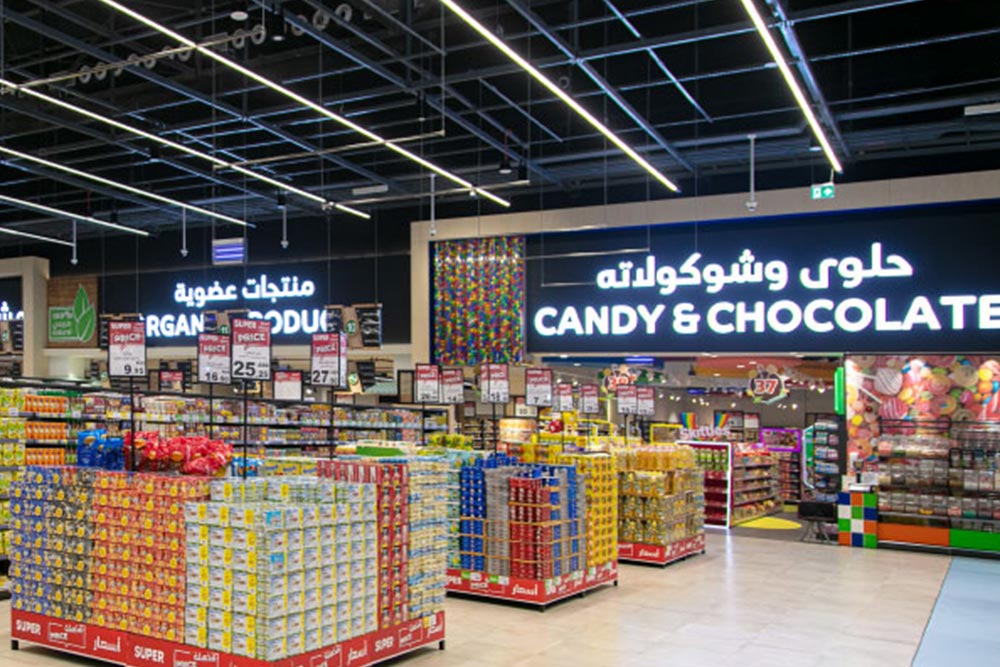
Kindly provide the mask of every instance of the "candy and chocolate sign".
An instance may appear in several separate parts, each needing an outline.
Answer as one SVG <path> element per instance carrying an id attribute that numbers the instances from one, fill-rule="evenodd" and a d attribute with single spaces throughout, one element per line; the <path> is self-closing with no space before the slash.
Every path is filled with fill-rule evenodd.
<path id="1" fill-rule="evenodd" d="M 989 212 L 973 209 L 960 212 L 938 209 L 915 212 L 911 210 L 737 222 L 657 226 L 648 229 L 566 233 L 558 236 L 560 254 L 553 256 L 551 235 L 546 235 L 547 257 L 529 241 L 527 331 L 529 352 L 786 351 L 995 349 L 1000 342 L 1000 273 L 971 271 L 972 267 L 989 265 L 1000 238 Z M 955 243 L 960 252 L 944 252 L 940 237 L 946 228 L 950 238 L 970 240 Z M 606 249 L 605 254 L 590 252 L 595 246 Z"/>

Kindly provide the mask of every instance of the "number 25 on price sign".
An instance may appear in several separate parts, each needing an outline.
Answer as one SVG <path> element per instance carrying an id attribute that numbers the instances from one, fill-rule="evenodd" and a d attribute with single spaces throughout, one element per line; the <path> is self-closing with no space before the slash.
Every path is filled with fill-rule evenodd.
<path id="1" fill-rule="evenodd" d="M 271 376 L 271 324 L 269 320 L 247 319 L 234 319 L 232 323 L 232 378 L 236 380 L 268 380 Z"/>

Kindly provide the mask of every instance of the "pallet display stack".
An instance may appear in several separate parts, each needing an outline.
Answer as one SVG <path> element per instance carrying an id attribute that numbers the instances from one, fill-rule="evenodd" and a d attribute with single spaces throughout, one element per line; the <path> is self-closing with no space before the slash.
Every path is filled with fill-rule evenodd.
<path id="1" fill-rule="evenodd" d="M 587 481 L 576 465 L 520 463 L 502 453 L 476 462 L 461 469 L 461 522 L 459 568 L 448 569 L 448 591 L 542 606 L 605 584 L 617 583 L 617 560 L 613 549 L 589 549 L 589 535 L 606 536 L 615 534 L 614 509 L 602 495 L 616 494 L 613 475 L 610 490 L 601 488 L 597 480 L 610 475 L 596 460 L 576 462 L 594 478 L 594 511 L 588 505 Z"/>
<path id="2" fill-rule="evenodd" d="M 619 513 L 619 560 L 664 565 L 704 552 L 705 548 L 705 505 L 703 473 L 696 465 L 693 449 L 683 446 L 652 446 L 617 450 L 620 506 Z"/>
<path id="3" fill-rule="evenodd" d="M 14 485 L 21 543 L 13 548 L 15 585 L 11 635 L 15 649 L 21 640 L 130 667 L 194 664 L 260 667 L 278 662 L 284 667 L 305 667 L 340 656 L 353 666 L 368 665 L 444 639 L 443 592 L 443 512 L 434 513 L 440 479 L 420 471 L 416 513 L 410 512 L 407 465 L 328 460 L 322 472 L 333 480 L 312 476 L 214 480 L 153 473 L 123 473 L 63 467 L 29 467 L 25 480 Z M 432 545 L 426 553 L 412 547 L 410 519 L 417 519 L 416 544 Z M 407 568 L 409 553 L 417 553 L 416 566 Z"/>

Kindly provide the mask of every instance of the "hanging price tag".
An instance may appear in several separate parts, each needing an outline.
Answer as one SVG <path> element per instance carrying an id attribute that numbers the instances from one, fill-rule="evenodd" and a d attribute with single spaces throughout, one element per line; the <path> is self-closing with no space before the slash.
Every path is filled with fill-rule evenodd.
<path id="1" fill-rule="evenodd" d="M 618 387 L 617 394 L 617 410 L 619 415 L 636 414 L 637 410 L 637 387 L 634 385 L 626 385 Z"/>
<path id="2" fill-rule="evenodd" d="M 555 386 L 554 403 L 554 409 L 559 412 L 572 412 L 574 409 L 573 394 L 573 388 L 571 384 L 567 383 L 559 383 Z"/>
<path id="3" fill-rule="evenodd" d="M 145 326 L 142 321 L 135 322 L 109 322 L 109 333 L 108 369 L 110 377 L 146 377 L 146 351 Z"/>
<path id="4" fill-rule="evenodd" d="M 636 414 L 642 416 L 655 416 L 655 389 L 652 387 L 637 387 L 637 401 Z"/>
<path id="5" fill-rule="evenodd" d="M 310 383 L 314 386 L 344 387 L 345 374 L 342 370 L 341 357 L 344 335 L 340 333 L 317 333 L 312 335 L 311 348 Z"/>
<path id="6" fill-rule="evenodd" d="M 229 336 L 220 334 L 203 333 L 198 336 L 198 381 L 202 383 L 217 384 L 231 384 L 231 341 Z"/>
<path id="7" fill-rule="evenodd" d="M 435 364 L 416 364 L 414 378 L 414 398 L 417 403 L 437 403 L 440 399 L 440 368 Z"/>
<path id="8" fill-rule="evenodd" d="M 551 406 L 553 402 L 553 373 L 551 369 L 529 368 L 525 370 L 526 392 L 525 401 L 527 406 Z"/>
<path id="9" fill-rule="evenodd" d="M 580 412 L 583 414 L 598 414 L 600 410 L 599 401 L 600 389 L 598 385 L 594 384 L 586 384 L 580 386 Z"/>
<path id="10" fill-rule="evenodd" d="M 510 402 L 509 379 L 508 365 L 491 363 L 482 365 L 480 378 L 482 393 L 482 402 L 504 404 Z"/>
<path id="11" fill-rule="evenodd" d="M 267 380 L 271 378 L 271 321 L 259 319 L 234 319 L 231 324 L 232 328 L 232 378 L 236 380 Z"/>
<path id="12" fill-rule="evenodd" d="M 441 397 L 440 402 L 446 404 L 458 404 L 464 402 L 464 379 L 462 369 L 442 369 L 440 374 Z"/>
<path id="13" fill-rule="evenodd" d="M 275 371 L 274 376 L 273 388 L 274 398 L 281 400 L 289 400 L 298 401 L 302 400 L 302 373 L 299 371 Z"/>

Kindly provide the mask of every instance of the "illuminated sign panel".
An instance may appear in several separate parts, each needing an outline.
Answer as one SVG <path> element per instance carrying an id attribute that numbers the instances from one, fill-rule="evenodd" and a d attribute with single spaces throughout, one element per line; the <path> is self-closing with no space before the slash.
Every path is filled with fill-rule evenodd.
<path id="1" fill-rule="evenodd" d="M 691 225 L 664 225 L 646 229 L 545 235 L 545 258 L 529 259 L 526 329 L 529 352 L 788 351 L 996 350 L 1000 344 L 1000 272 L 989 270 L 1000 236 L 990 216 L 976 212 L 948 215 L 942 210 L 873 213 Z M 591 252 L 601 245 L 623 251 Z M 529 238 L 529 257 L 535 253 Z"/>

